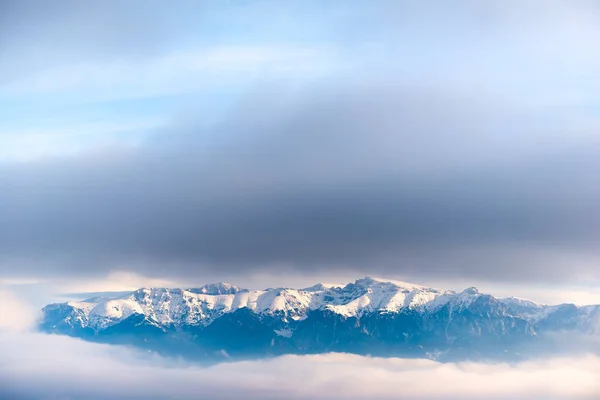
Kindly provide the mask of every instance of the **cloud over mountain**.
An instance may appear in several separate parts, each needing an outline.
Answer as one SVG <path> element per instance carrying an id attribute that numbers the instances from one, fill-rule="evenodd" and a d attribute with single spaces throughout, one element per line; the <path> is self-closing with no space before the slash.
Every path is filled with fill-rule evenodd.
<path id="1" fill-rule="evenodd" d="M 116 269 L 168 279 L 268 274 L 275 271 L 293 274 L 352 273 L 398 277 L 417 281 L 428 278 L 555 282 L 597 280 L 600 190 L 595 177 L 600 167 L 597 107 L 600 32 L 593 18 L 599 11 L 590 1 L 550 2 L 544 12 L 515 0 L 496 5 L 460 1 L 450 7 L 441 3 L 345 2 L 322 6 L 315 21 L 315 4 L 301 2 L 269 8 L 257 1 L 238 7 L 197 6 L 183 2 L 172 7 L 140 7 L 140 3 L 85 5 L 65 2 L 33 9 L 15 1 L 3 4 L 2 17 L 18 23 L 2 24 L 2 48 L 12 55 L 1 62 L 0 100 L 7 125 L 0 135 L 9 154 L 20 154 L 26 162 L 0 157 L 0 275 L 101 277 Z M 37 51 L 52 44 L 52 56 Z M 20 26 L 34 26 L 25 35 Z"/>
<path id="2" fill-rule="evenodd" d="M 549 119 L 532 113 L 523 119 L 519 112 L 489 99 L 470 100 L 453 93 L 381 86 L 352 85 L 292 94 L 274 89 L 251 98 L 219 126 L 208 130 L 197 124 L 173 126 L 140 147 L 101 151 L 68 158 L 0 166 L 1 201 L 0 262 L 6 274 L 19 265 L 19 273 L 45 275 L 50 265 L 54 274 L 98 274 L 120 266 L 149 275 L 161 275 L 168 264 L 169 274 L 180 277 L 226 270 L 243 273 L 284 266 L 304 272 L 334 268 L 365 269 L 376 275 L 399 273 L 420 277 L 453 275 L 490 279 L 560 280 L 574 273 L 595 276 L 590 265 L 598 259 L 597 246 L 600 191 L 595 183 L 600 148 L 596 142 L 572 133 L 557 120 L 552 128 Z"/>

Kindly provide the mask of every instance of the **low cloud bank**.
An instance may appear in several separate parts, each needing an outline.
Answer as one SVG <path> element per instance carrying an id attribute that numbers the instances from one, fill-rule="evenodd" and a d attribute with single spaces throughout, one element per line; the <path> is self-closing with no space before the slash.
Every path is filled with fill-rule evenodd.
<path id="1" fill-rule="evenodd" d="M 476 399 L 591 399 L 600 396 L 600 358 L 593 356 L 536 360 L 515 365 L 470 363 L 450 363 L 444 364 L 429 360 L 372 358 L 345 354 L 330 354 L 311 356 L 284 356 L 268 360 L 226 363 L 210 367 L 203 367 L 115 346 L 94 344 L 67 337 L 32 333 L 6 332 L 0 335 L 0 398 L 20 400 L 39 399 L 194 399 L 198 398 L 225 399 L 241 398 L 250 399 Z"/>
<path id="2" fill-rule="evenodd" d="M 30 305 L 24 302 L 13 293 L 5 288 L 0 283 L 0 334 L 4 331 L 24 331 L 32 328 L 35 324 L 36 319 L 40 316 L 40 312 Z"/>

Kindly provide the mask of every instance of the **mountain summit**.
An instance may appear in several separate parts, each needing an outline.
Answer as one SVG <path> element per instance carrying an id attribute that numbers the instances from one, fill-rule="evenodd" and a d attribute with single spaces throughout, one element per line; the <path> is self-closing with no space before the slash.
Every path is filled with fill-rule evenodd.
<path id="1" fill-rule="evenodd" d="M 248 290 L 223 282 L 190 289 L 144 288 L 112 298 L 100 297 L 78 302 L 69 302 L 49 305 L 43 308 L 44 317 L 40 326 L 43 331 L 74 336 L 93 341 L 134 345 L 167 354 L 207 360 L 224 355 L 228 357 L 259 357 L 290 353 L 303 354 L 336 351 L 385 356 L 414 356 L 446 359 L 490 357 L 513 358 L 524 352 L 550 345 L 554 333 L 565 331 L 587 334 L 595 332 L 595 321 L 600 318 L 600 307 L 567 305 L 549 306 L 515 298 L 497 299 L 472 287 L 458 293 L 397 281 L 366 277 L 344 286 L 319 284 L 304 289 L 282 288 L 259 290 Z"/>

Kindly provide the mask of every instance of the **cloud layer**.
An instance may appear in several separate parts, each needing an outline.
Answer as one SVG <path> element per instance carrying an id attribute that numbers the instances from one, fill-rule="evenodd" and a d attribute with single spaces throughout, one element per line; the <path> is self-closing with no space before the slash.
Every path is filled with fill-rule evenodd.
<path id="1" fill-rule="evenodd" d="M 183 2 L 164 11 L 159 5 L 140 7 L 140 3 L 84 5 L 65 2 L 32 8 L 18 2 L 7 2 L 1 15 L 14 23 L 2 25 L 2 49 L 13 55 L 0 61 L 0 96 L 10 126 L 0 143 L 15 143 L 26 162 L 2 161 L 0 167 L 0 276 L 69 278 L 99 277 L 117 269 L 160 279 L 179 280 L 278 273 L 378 275 L 416 280 L 445 279 L 522 282 L 586 282 L 599 279 L 600 195 L 596 171 L 600 170 L 600 121 L 595 111 L 600 104 L 597 6 L 588 1 L 549 2 L 543 11 L 514 0 L 496 6 L 463 0 L 449 7 L 437 2 L 406 3 L 390 2 L 333 2 L 327 7 L 303 1 L 271 8 L 258 1 L 236 7 L 198 6 Z M 85 121 L 76 130 L 96 129 L 99 114 L 111 122 L 110 138 L 96 132 L 84 141 L 67 125 L 47 130 L 42 152 L 21 143 L 40 144 L 39 132 L 23 142 L 17 139 L 30 115 L 30 103 L 45 108 L 62 103 L 60 121 L 77 121 L 81 113 L 96 122 Z M 133 138 L 118 129 L 119 125 L 136 132 Z M 52 48 L 52 58 L 38 49 Z M 20 26 L 35 26 L 25 35 Z M 151 116 L 160 123 L 139 120 Z"/>
<path id="2" fill-rule="evenodd" d="M 361 269 L 377 274 L 401 273 L 425 276 L 453 275 L 495 279 L 561 279 L 574 273 L 593 277 L 593 263 L 598 260 L 597 245 L 600 196 L 595 171 L 600 170 L 600 148 L 596 142 L 569 134 L 559 125 L 546 129 L 550 118 L 532 114 L 519 126 L 519 114 L 499 103 L 467 100 L 451 94 L 377 85 L 341 87 L 292 95 L 277 91 L 252 98 L 220 126 L 208 130 L 193 124 L 168 128 L 142 147 L 100 151 L 70 158 L 0 166 L 0 183 L 3 187 L 0 236 L 1 264 L 7 274 L 18 264 L 20 273 L 45 275 L 42 265 L 49 266 L 48 273 L 91 275 L 122 266 L 153 277 L 166 268 L 174 276 L 195 276 L 211 270 L 260 271 L 275 265 L 305 272 L 339 268 Z"/>
<path id="3" fill-rule="evenodd" d="M 74 399 L 107 399 L 117 397 L 121 399 L 192 399 L 200 396 L 215 399 L 245 398 L 250 399 L 382 399 L 404 399 L 456 400 L 481 399 L 595 399 L 600 393 L 600 359 L 592 356 L 587 357 L 538 360 L 510 366 L 502 364 L 491 365 L 471 363 L 455 364 L 442 364 L 427 360 L 393 359 L 380 359 L 341 354 L 330 354 L 315 356 L 288 356 L 262 361 L 227 363 L 209 367 L 201 367 L 133 352 L 122 348 L 88 343 L 65 337 L 36 334 L 16 335 L 3 333 L 0 337 L 0 393 L 3 397 L 17 400 Z"/>

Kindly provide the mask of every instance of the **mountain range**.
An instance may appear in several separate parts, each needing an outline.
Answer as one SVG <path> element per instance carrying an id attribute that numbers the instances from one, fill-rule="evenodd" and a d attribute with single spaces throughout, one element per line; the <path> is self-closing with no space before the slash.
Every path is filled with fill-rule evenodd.
<path id="1" fill-rule="evenodd" d="M 318 284 L 304 289 L 280 288 L 249 290 L 224 282 L 186 289 L 172 288 L 145 288 L 112 296 L 99 296 L 80 301 L 51 304 L 44 307 L 40 329 L 45 332 L 68 335 L 95 342 L 125 344 L 167 355 L 209 362 L 231 359 L 259 358 L 288 354 L 313 354 L 329 352 L 343 352 L 379 356 L 423 357 L 446 361 L 482 359 L 517 360 L 543 352 L 559 352 L 566 344 L 581 343 L 578 338 L 594 338 L 600 329 L 600 306 L 546 305 L 518 298 L 495 298 L 472 287 L 460 292 L 436 289 L 404 282 L 366 277 L 345 285 Z"/>

